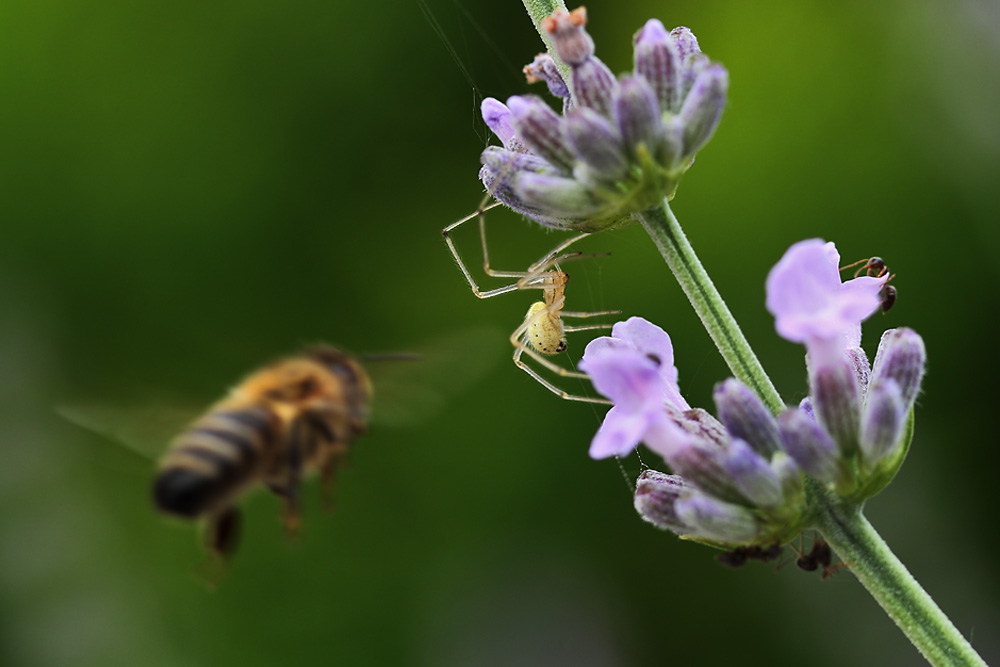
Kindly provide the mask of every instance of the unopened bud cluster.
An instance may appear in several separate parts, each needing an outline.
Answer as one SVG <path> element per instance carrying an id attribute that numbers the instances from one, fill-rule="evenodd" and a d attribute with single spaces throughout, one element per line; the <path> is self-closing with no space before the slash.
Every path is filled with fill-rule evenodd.
<path id="1" fill-rule="evenodd" d="M 801 531 L 805 521 L 806 505 L 803 474 L 795 461 L 784 449 L 779 423 L 752 391 L 732 378 L 716 387 L 714 398 L 718 413 L 718 420 L 699 408 L 681 411 L 668 406 L 667 413 L 673 422 L 682 429 L 684 435 L 651 446 L 663 456 L 676 475 L 646 470 L 638 480 L 634 500 L 637 511 L 646 521 L 690 539 L 727 547 L 740 545 L 785 543 Z"/>
<path id="2" fill-rule="evenodd" d="M 911 413 L 924 371 L 926 354 L 922 338 L 910 328 L 887 330 L 882 336 L 873 367 L 869 367 L 868 359 L 860 347 L 848 349 L 839 357 L 820 363 L 809 360 L 811 396 L 803 401 L 802 410 L 786 412 L 779 418 L 786 449 L 806 472 L 840 495 L 858 501 L 873 496 L 891 480 L 901 465 L 911 438 Z"/>
<path id="3" fill-rule="evenodd" d="M 556 56 L 570 68 L 570 81 L 564 81 L 552 57 L 543 54 L 524 69 L 529 81 L 545 81 L 551 93 L 563 99 L 563 115 L 556 114 L 542 99 L 532 96 L 513 96 L 504 104 L 490 97 L 482 102 L 484 120 L 504 144 L 490 147 L 483 152 L 480 176 L 490 193 L 508 207 L 548 227 L 594 231 L 630 224 L 632 213 L 645 210 L 672 196 L 682 175 L 692 164 L 695 154 L 712 136 L 724 106 L 728 84 L 728 72 L 702 54 L 693 33 L 683 26 L 668 32 L 660 21 L 652 19 L 635 35 L 634 72 L 618 78 L 594 54 L 594 43 L 585 30 L 586 12 L 582 7 L 572 12 L 558 11 L 542 24 L 552 37 Z"/>
<path id="4" fill-rule="evenodd" d="M 846 351 L 838 361 L 810 368 L 812 396 L 774 418 L 751 390 L 731 378 L 715 389 L 718 421 L 701 410 L 678 411 L 668 404 L 667 414 L 693 438 L 681 445 L 655 446 L 647 436 L 647 443 L 663 454 L 676 476 L 649 470 L 639 477 L 635 495 L 635 507 L 644 520 L 687 537 L 724 546 L 783 543 L 799 532 L 807 509 L 803 486 L 803 473 L 848 500 L 859 502 L 876 494 L 889 483 L 901 465 L 910 441 L 910 414 L 926 364 L 923 340 L 910 328 L 885 331 L 872 369 L 860 347 Z"/>

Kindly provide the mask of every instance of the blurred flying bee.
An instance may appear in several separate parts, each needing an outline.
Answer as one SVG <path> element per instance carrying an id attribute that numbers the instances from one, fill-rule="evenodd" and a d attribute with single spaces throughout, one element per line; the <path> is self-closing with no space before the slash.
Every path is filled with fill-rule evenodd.
<path id="1" fill-rule="evenodd" d="M 586 312 L 564 310 L 566 285 L 570 277 L 560 269 L 560 263 L 602 256 L 607 254 L 585 254 L 578 252 L 566 252 L 571 245 L 587 237 L 588 233 L 579 234 L 562 242 L 524 271 L 504 271 L 491 269 L 485 227 L 485 213 L 500 204 L 488 204 L 491 195 L 487 195 L 475 212 L 443 229 L 442 234 L 450 251 L 476 297 L 484 299 L 519 290 L 538 289 L 542 291 L 542 299 L 532 304 L 528 310 L 524 320 L 511 334 L 510 341 L 514 348 L 513 362 L 544 387 L 564 399 L 594 403 L 611 404 L 603 399 L 570 394 L 543 377 L 522 358 L 524 354 L 558 377 L 588 379 L 585 373 L 561 367 L 546 357 L 566 351 L 568 345 L 565 333 L 612 328 L 609 324 L 567 326 L 562 318 L 584 319 L 598 316 L 620 314 L 618 310 Z M 516 279 L 516 282 L 488 290 L 481 290 L 460 255 L 450 235 L 453 230 L 473 219 L 478 220 L 484 272 L 488 277 Z"/>
<path id="2" fill-rule="evenodd" d="M 889 273 L 889 269 L 882 258 L 876 256 L 868 259 L 863 259 L 848 265 L 839 269 L 843 271 L 851 268 L 858 267 L 853 275 L 856 279 L 863 271 L 869 277 L 881 278 Z M 888 276 L 879 293 L 880 304 L 880 308 L 883 313 L 887 313 L 894 305 L 897 297 L 897 292 L 896 288 L 888 283 L 896 276 L 893 274 Z"/>
<path id="3" fill-rule="evenodd" d="M 477 352 L 493 331 L 467 330 L 419 347 L 420 354 L 383 354 L 354 356 L 330 346 L 316 346 L 253 371 L 222 399 L 192 420 L 193 410 L 173 408 L 177 401 L 163 400 L 131 406 L 89 402 L 59 406 L 58 412 L 73 423 L 118 441 L 147 459 L 157 457 L 170 437 L 174 438 L 160 461 L 152 486 L 153 504 L 163 513 L 186 520 L 203 521 L 207 548 L 224 564 L 237 550 L 241 523 L 239 504 L 247 492 L 263 486 L 282 499 L 284 524 L 290 533 L 297 529 L 300 519 L 300 490 L 303 479 L 312 472 L 319 473 L 325 505 L 332 508 L 332 492 L 336 474 L 347 458 L 356 439 L 367 432 L 377 387 L 376 422 L 388 427 L 413 425 L 439 412 L 449 395 L 463 391 L 489 368 L 490 361 Z"/>
<path id="4" fill-rule="evenodd" d="M 299 488 L 304 474 L 315 469 L 321 475 L 325 499 L 329 505 L 335 473 L 356 438 L 367 430 L 372 385 L 360 362 L 342 351 L 326 346 L 309 349 L 301 355 L 279 361 L 251 374 L 175 439 L 162 459 L 153 486 L 153 501 L 161 512 L 187 519 L 206 519 L 208 545 L 220 556 L 229 557 L 236 547 L 240 518 L 236 504 L 244 491 L 260 483 L 284 500 L 284 525 L 293 532 L 299 524 Z"/>

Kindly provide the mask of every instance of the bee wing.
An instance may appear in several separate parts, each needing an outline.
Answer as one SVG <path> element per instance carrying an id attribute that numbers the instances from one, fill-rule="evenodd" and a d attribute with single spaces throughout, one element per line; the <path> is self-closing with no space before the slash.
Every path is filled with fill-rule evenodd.
<path id="1" fill-rule="evenodd" d="M 441 413 L 451 399 L 465 392 L 499 362 L 505 358 L 505 354 L 484 354 L 484 350 L 496 347 L 507 336 L 499 330 L 491 328 L 475 328 L 436 338 L 403 353 L 358 355 L 373 383 L 372 421 L 375 425 L 395 428 L 411 426 L 427 420 Z"/>
<path id="2" fill-rule="evenodd" d="M 204 411 L 205 406 L 175 405 L 168 401 L 151 401 L 146 403 L 131 405 L 123 405 L 92 403 L 79 403 L 60 405 L 55 408 L 56 413 L 68 421 L 102 437 L 115 441 L 148 461 L 155 461 L 163 454 L 171 440 Z"/>

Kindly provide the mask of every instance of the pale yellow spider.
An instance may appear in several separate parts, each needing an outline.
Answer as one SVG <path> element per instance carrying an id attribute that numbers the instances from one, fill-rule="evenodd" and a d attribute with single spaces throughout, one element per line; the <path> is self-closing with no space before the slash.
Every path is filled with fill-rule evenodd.
<path id="1" fill-rule="evenodd" d="M 443 229 L 442 233 L 451 252 L 476 297 L 483 299 L 523 289 L 542 289 L 542 300 L 531 305 L 523 322 L 511 333 L 510 340 L 515 349 L 513 355 L 514 363 L 543 386 L 564 399 L 591 403 L 610 404 L 608 400 L 567 393 L 543 377 L 521 358 L 525 354 L 559 377 L 588 379 L 587 374 L 559 366 L 543 355 L 553 355 L 565 351 L 567 344 L 565 333 L 571 332 L 612 328 L 610 324 L 566 326 L 562 318 L 588 318 L 597 316 L 619 314 L 618 310 L 586 312 L 564 310 L 565 292 L 568 276 L 560 269 L 559 262 L 602 256 L 598 254 L 583 254 L 579 252 L 564 252 L 569 246 L 590 235 L 583 233 L 563 241 L 525 271 L 501 271 L 490 268 L 485 228 L 485 212 L 499 205 L 499 201 L 487 206 L 488 196 L 475 212 Z M 497 278 L 517 278 L 516 282 L 489 290 L 481 290 L 457 250 L 450 235 L 453 230 L 474 218 L 478 219 L 485 275 Z"/>

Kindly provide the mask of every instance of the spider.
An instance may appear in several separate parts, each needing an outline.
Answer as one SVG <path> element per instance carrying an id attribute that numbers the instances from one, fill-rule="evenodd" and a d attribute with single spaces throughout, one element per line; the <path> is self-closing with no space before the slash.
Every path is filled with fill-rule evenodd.
<path id="1" fill-rule="evenodd" d="M 546 357 L 565 351 L 567 347 L 565 333 L 571 332 L 612 328 L 609 324 L 567 326 L 562 318 L 584 319 L 597 316 L 619 314 L 618 310 L 586 312 L 564 310 L 566 286 L 569 276 L 559 268 L 562 262 L 602 256 L 607 254 L 584 254 L 580 252 L 566 252 L 568 247 L 590 235 L 586 232 L 565 240 L 524 271 L 503 271 L 490 268 L 485 226 L 485 212 L 499 206 L 500 202 L 488 203 L 491 195 L 487 195 L 475 212 L 444 228 L 442 232 L 449 249 L 476 297 L 484 299 L 519 290 L 530 289 L 542 289 L 542 299 L 531 305 L 523 322 L 511 333 L 510 340 L 514 348 L 513 362 L 544 387 L 564 399 L 591 403 L 610 404 L 607 400 L 568 393 L 543 377 L 522 358 L 525 354 L 559 377 L 589 379 L 587 374 L 561 367 Z M 487 290 L 480 289 L 458 252 L 450 235 L 453 230 L 472 219 L 478 219 L 485 274 L 490 277 L 516 279 L 514 283 Z"/>

